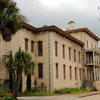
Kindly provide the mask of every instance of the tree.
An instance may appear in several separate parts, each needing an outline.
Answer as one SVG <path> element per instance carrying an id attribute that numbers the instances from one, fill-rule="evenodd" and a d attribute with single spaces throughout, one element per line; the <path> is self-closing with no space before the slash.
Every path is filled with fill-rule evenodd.
<path id="1" fill-rule="evenodd" d="M 32 58 L 30 54 L 21 50 L 21 48 L 19 48 L 19 49 L 14 56 L 13 58 L 11 53 L 10 56 L 8 60 L 5 65 L 6 65 L 6 66 L 10 72 L 14 73 L 14 69 L 16 72 L 16 81 L 15 94 L 16 94 L 15 99 L 17 96 L 18 92 L 21 79 L 22 72 L 25 71 L 23 72 L 28 73 L 31 69 L 32 68 L 35 66 L 34 61 L 33 63 Z"/>
<path id="2" fill-rule="evenodd" d="M 16 6 L 16 3 L 14 1 L 10 0 L 0 0 L 0 32 L 1 30 L 0 34 L 1 33 L 3 37 L 3 40 L 8 41 L 12 40 L 11 39 L 12 34 L 16 34 L 15 33 L 19 28 L 21 28 L 21 22 L 24 21 L 25 18 L 21 15 L 19 14 L 19 10 Z"/>
<path id="3" fill-rule="evenodd" d="M 31 75 L 32 74 L 28 73 L 27 78 L 27 91 L 31 91 Z"/>

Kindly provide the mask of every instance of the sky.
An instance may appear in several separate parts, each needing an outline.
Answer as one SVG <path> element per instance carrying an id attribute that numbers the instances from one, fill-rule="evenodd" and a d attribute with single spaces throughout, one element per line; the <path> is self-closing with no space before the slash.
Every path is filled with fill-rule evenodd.
<path id="1" fill-rule="evenodd" d="M 100 0 L 14 0 L 17 4 L 18 8 L 20 9 L 20 13 L 24 15 L 27 19 L 29 24 L 34 25 L 32 26 L 39 27 L 45 25 L 55 25 L 62 29 L 68 28 L 68 22 L 70 21 L 74 21 L 75 23 L 75 28 L 82 28 L 86 27 L 90 29 L 93 32 L 99 37 L 100 37 L 100 10 L 98 10 L 98 6 L 100 6 Z M 99 42 L 99 46 L 100 48 L 100 44 Z"/>

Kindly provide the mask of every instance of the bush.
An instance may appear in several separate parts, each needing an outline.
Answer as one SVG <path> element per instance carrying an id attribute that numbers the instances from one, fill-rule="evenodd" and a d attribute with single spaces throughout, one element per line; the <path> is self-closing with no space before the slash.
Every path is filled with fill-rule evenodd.
<path id="1" fill-rule="evenodd" d="M 26 91 L 22 93 L 19 93 L 18 97 L 19 96 L 46 96 L 55 95 L 55 93 L 50 93 L 37 91 Z"/>
<path id="2" fill-rule="evenodd" d="M 88 92 L 88 90 L 84 88 L 65 88 L 63 89 L 55 90 L 55 93 L 77 93 Z"/>
<path id="3" fill-rule="evenodd" d="M 11 98 L 0 98 L 0 100 L 14 100 Z"/>
<path id="4" fill-rule="evenodd" d="M 31 91 L 31 74 L 28 74 L 27 77 L 27 91 Z"/>

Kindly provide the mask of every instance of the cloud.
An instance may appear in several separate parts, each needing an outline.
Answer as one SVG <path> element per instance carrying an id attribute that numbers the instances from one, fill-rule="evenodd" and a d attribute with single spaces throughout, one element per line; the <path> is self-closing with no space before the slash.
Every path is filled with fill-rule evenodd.
<path id="1" fill-rule="evenodd" d="M 49 25 L 56 25 L 61 28 L 65 28 L 68 27 L 67 24 L 68 21 L 73 20 L 76 22 L 75 28 L 87 27 L 92 31 L 98 36 L 100 37 L 100 21 L 99 23 L 98 18 L 100 18 L 100 11 L 97 9 L 100 4 L 99 0 L 14 0 L 16 1 L 18 6 L 21 10 L 21 13 L 27 17 L 29 21 L 29 23 L 33 25 L 34 26 L 38 27 L 46 24 Z"/>

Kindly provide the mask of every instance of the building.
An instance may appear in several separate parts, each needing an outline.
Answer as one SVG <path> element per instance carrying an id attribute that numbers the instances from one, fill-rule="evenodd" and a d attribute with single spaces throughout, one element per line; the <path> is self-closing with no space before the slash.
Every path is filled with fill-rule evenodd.
<path id="1" fill-rule="evenodd" d="M 47 26 L 45 25 L 39 28 L 36 28 L 26 23 L 22 23 L 23 28 L 16 32 L 16 34 L 12 36 L 12 40 L 11 41 L 6 43 L 2 38 L 1 33 L 0 36 L 0 79 L 8 79 L 9 77 L 9 73 L 5 67 L 4 64 L 5 60 L 7 60 L 7 56 L 8 56 L 10 51 L 14 52 L 12 53 L 14 54 L 21 46 L 21 49 L 25 51 L 30 53 L 32 56 L 33 61 L 36 63 L 34 70 L 32 70 L 32 87 L 34 87 L 34 80 L 38 81 L 37 82 L 37 86 L 40 87 L 46 87 L 47 91 L 48 92 L 52 92 L 56 89 L 66 88 L 75 88 L 79 87 L 84 86 L 88 88 L 95 88 L 96 90 L 100 90 L 100 51 L 98 48 L 98 42 L 100 38 L 98 37 L 87 28 L 74 29 L 74 23 L 75 22 L 71 21 L 67 24 L 69 24 L 69 28 L 65 30 L 63 30 L 55 26 Z M 27 90 L 26 89 L 26 84 L 27 76 L 26 76 L 23 71 L 23 91 Z"/>

